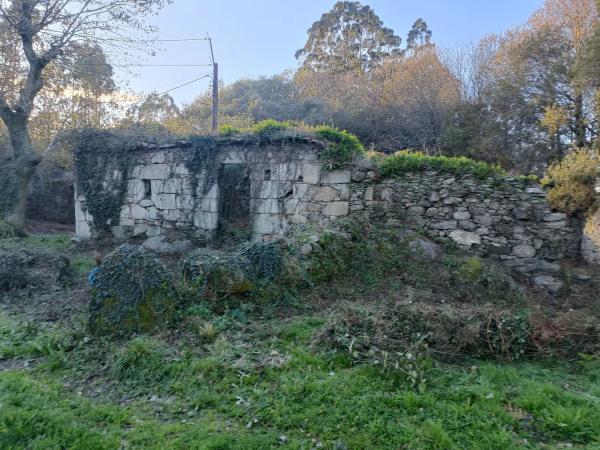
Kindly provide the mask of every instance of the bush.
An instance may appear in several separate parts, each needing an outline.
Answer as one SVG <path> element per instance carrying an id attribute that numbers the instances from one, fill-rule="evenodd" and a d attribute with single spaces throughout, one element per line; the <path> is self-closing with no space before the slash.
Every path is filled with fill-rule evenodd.
<path id="1" fill-rule="evenodd" d="M 219 128 L 219 135 L 225 137 L 230 137 L 241 133 L 243 131 L 239 128 L 235 127 L 231 125 L 221 125 Z"/>
<path id="2" fill-rule="evenodd" d="M 426 351 L 442 359 L 471 356 L 511 360 L 520 359 L 539 350 L 532 341 L 533 329 L 529 321 L 529 313 L 525 310 L 498 310 L 490 307 L 458 308 L 448 305 L 441 306 L 424 304 L 395 303 L 372 308 L 347 309 L 342 315 L 331 320 L 324 330 L 315 337 L 315 342 L 332 349 L 350 352 L 354 361 L 394 367 L 402 366 L 402 361 L 407 352 L 416 357 L 416 350 Z"/>
<path id="3" fill-rule="evenodd" d="M 547 177 L 542 180 L 543 184 L 551 186 L 548 197 L 551 206 L 557 210 L 570 214 L 591 212 L 598 204 L 598 195 L 595 191 L 595 185 L 600 175 L 600 151 L 591 149 L 576 149 L 570 153 L 561 161 L 548 167 Z"/>
<path id="4" fill-rule="evenodd" d="M 89 308 L 89 328 L 96 334 L 105 334 L 114 336 L 125 335 L 137 332 L 151 331 L 172 321 L 178 299 L 171 276 L 165 267 L 141 247 L 124 244 L 106 257 L 100 266 L 91 271 L 88 278 L 92 289 L 92 297 Z"/>
<path id="5" fill-rule="evenodd" d="M 4 221 L 0 220 L 0 239 L 4 239 L 16 237 L 17 234 L 15 229 L 10 225 Z"/>
<path id="6" fill-rule="evenodd" d="M 272 243 L 245 242 L 229 253 L 210 249 L 198 249 L 191 252 L 183 261 L 181 267 L 183 276 L 195 297 L 205 298 L 212 301 L 242 294 L 249 297 L 259 297 L 266 299 L 281 293 L 289 286 L 294 285 L 292 278 L 299 278 L 295 272 L 291 277 L 290 258 L 279 245 Z"/>
<path id="7" fill-rule="evenodd" d="M 6 292 L 26 288 L 31 290 L 50 289 L 69 282 L 72 274 L 69 258 L 62 254 L 40 246 L 30 246 L 14 243 L 5 243 L 0 248 L 0 292 Z"/>
<path id="8" fill-rule="evenodd" d="M 231 253 L 210 249 L 201 248 L 193 251 L 182 261 L 182 271 L 184 279 L 196 296 L 213 300 L 218 300 L 232 295 L 246 293 L 252 289 L 253 285 L 250 275 L 252 265 L 247 258 L 235 252 Z"/>
<path id="9" fill-rule="evenodd" d="M 429 156 L 419 152 L 410 152 L 405 150 L 396 153 L 391 156 L 380 159 L 379 165 L 382 177 L 395 177 L 400 176 L 405 173 L 426 171 L 430 170 L 455 174 L 471 174 L 478 178 L 482 178 L 505 175 L 504 171 L 499 166 L 480 161 L 476 161 L 466 157 Z"/>
<path id="10" fill-rule="evenodd" d="M 257 123 L 257 124 L 252 127 L 251 131 L 255 134 L 260 138 L 270 138 L 277 134 L 287 130 L 293 125 L 289 122 L 282 122 L 271 119 L 267 119 Z"/>
<path id="11" fill-rule="evenodd" d="M 341 131 L 336 128 L 325 126 L 320 126 L 315 128 L 315 133 L 317 137 L 327 140 L 329 144 L 325 151 L 322 151 L 320 157 L 330 169 L 338 167 L 350 162 L 358 155 L 365 154 L 364 148 L 359 139 L 346 131 Z"/>

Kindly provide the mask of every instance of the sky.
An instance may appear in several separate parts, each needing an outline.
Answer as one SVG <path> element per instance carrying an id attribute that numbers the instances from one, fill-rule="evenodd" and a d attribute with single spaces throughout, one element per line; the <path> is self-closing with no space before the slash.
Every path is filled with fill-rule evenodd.
<path id="1" fill-rule="evenodd" d="M 305 44 L 308 27 L 333 6 L 335 0 L 175 0 L 149 21 L 159 28 L 158 39 L 180 39 L 204 37 L 208 34 L 212 40 L 215 58 L 219 65 L 219 78 L 227 84 L 239 79 L 273 75 L 297 67 L 294 53 Z M 476 40 L 489 33 L 502 31 L 523 23 L 543 4 L 543 0 L 372 0 L 361 2 L 370 5 L 386 26 L 392 28 L 405 42 L 408 31 L 417 18 L 423 18 L 433 32 L 433 41 L 441 47 L 454 47 Z M 137 92 L 163 92 L 211 72 L 211 67 L 146 67 L 118 75 L 121 81 L 126 80 L 130 88 Z M 162 43 L 156 55 L 140 62 L 151 64 L 210 64 L 208 42 Z M 188 103 L 209 87 L 210 78 L 168 92 L 179 104 Z"/>

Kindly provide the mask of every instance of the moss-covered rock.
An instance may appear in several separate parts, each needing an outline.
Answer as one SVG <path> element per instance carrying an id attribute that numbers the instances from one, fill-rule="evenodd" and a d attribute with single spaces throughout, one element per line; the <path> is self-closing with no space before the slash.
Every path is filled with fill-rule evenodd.
<path id="1" fill-rule="evenodd" d="M 88 278 L 92 289 L 92 297 L 89 308 L 89 328 L 95 334 L 103 334 L 115 336 L 131 334 L 137 332 L 147 332 L 169 324 L 173 318 L 178 299 L 171 275 L 163 265 L 141 247 L 124 244 L 106 257 L 100 266 L 91 271 Z"/>

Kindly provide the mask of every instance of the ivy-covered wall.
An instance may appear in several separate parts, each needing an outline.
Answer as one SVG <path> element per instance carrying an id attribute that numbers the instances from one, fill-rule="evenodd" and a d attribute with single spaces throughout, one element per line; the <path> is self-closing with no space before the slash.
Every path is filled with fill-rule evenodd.
<path id="1" fill-rule="evenodd" d="M 79 180 L 76 207 L 78 237 L 90 237 L 104 230 L 121 239 L 141 235 L 147 248 L 164 252 L 177 252 L 208 243 L 228 233 L 240 238 L 269 241 L 300 231 L 306 236 L 317 235 L 324 230 L 335 229 L 341 218 L 366 215 L 372 223 L 382 223 L 389 227 L 410 227 L 433 237 L 446 238 L 476 253 L 497 258 L 525 273 L 534 275 L 540 283 L 552 283 L 548 277 L 560 270 L 559 259 L 579 257 L 582 225 L 578 218 L 554 211 L 547 203 L 545 190 L 532 179 L 510 177 L 499 170 L 467 160 L 439 161 L 418 155 L 418 165 L 412 155 L 399 154 L 392 165 L 377 164 L 377 160 L 355 155 L 353 162 L 330 164 L 322 159 L 328 148 L 327 142 L 309 138 L 273 141 L 251 141 L 228 139 L 198 138 L 198 140 L 166 144 L 138 145 L 126 155 L 130 165 L 110 162 L 104 169 L 99 191 L 92 191 L 84 178 Z M 119 201 L 119 210 L 111 212 L 99 201 L 104 194 L 109 208 Z M 92 192 L 93 209 L 81 186 Z"/>
<path id="2" fill-rule="evenodd" d="M 141 145 L 129 154 L 130 163 L 127 169 L 117 163 L 109 170 L 104 169 L 104 180 L 93 190 L 80 178 L 77 183 L 76 206 L 77 236 L 86 238 L 109 232 L 117 237 L 144 236 L 147 247 L 168 250 L 170 242 L 176 246 L 207 243 L 222 233 L 237 233 L 248 238 L 271 240 L 286 234 L 294 224 L 309 224 L 323 230 L 337 217 L 347 215 L 349 194 L 348 186 L 349 178 L 336 179 L 336 171 L 326 172 L 319 153 L 327 146 L 323 142 L 309 139 L 298 139 L 293 142 L 264 142 L 259 144 L 233 141 L 179 142 L 161 145 Z M 319 203 L 330 203 L 329 207 L 317 215 L 313 213 Z M 320 185 L 330 187 L 313 196 Z M 120 201 L 120 208 L 114 212 L 116 200 Z M 82 187 L 88 189 L 87 196 Z"/>

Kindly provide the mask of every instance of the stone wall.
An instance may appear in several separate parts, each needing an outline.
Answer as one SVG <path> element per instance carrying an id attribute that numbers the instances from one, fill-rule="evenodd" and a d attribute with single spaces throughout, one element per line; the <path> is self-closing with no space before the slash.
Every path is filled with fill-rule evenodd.
<path id="1" fill-rule="evenodd" d="M 371 222 L 391 227 L 410 227 L 430 236 L 447 238 L 477 254 L 498 258 L 519 271 L 535 275 L 559 272 L 559 259 L 579 257 L 582 226 L 578 219 L 552 211 L 545 199 L 545 191 L 534 182 L 510 177 L 480 180 L 468 175 L 456 176 L 435 172 L 409 173 L 395 179 L 379 179 L 376 168 L 366 159 L 357 161 L 350 167 L 339 170 L 325 170 L 318 158 L 323 143 L 308 140 L 300 143 L 244 146 L 223 145 L 202 168 L 191 174 L 189 167 L 192 149 L 182 144 L 145 149 L 139 152 L 136 164 L 129 176 L 126 198 L 120 214 L 120 222 L 112 227 L 113 234 L 120 238 L 143 236 L 147 247 L 163 251 L 180 251 L 193 245 L 205 245 L 230 225 L 256 240 L 271 240 L 283 237 L 297 229 L 313 232 L 335 228 L 339 218 L 366 215 Z M 76 196 L 77 236 L 92 237 L 92 219 L 86 209 L 86 198 Z"/>
<path id="2" fill-rule="evenodd" d="M 355 167 L 353 174 L 352 192 L 350 210 L 356 213 L 365 212 L 372 222 L 378 222 L 390 227 L 407 226 L 430 236 L 447 238 L 477 254 L 499 259 L 519 271 L 534 274 L 545 274 L 560 271 L 557 261 L 566 258 L 577 258 L 580 252 L 581 232 L 581 220 L 553 211 L 547 203 L 545 191 L 536 183 L 529 180 L 510 177 L 480 180 L 468 175 L 455 176 L 436 172 L 408 173 L 398 178 L 379 180 L 375 182 L 360 180 L 372 172 Z"/>
<path id="3" fill-rule="evenodd" d="M 583 232 L 582 243 L 582 257 L 588 264 L 600 265 L 600 209 L 598 209 L 587 218 L 586 221 Z"/>
<path id="4" fill-rule="evenodd" d="M 225 174 L 238 173 L 240 185 L 246 180 L 250 186 L 248 198 L 249 221 L 238 230 L 257 240 L 273 240 L 284 236 L 295 226 L 309 226 L 320 230 L 333 227 L 336 218 L 348 215 L 349 207 L 350 171 L 323 171 L 317 155 L 324 145 L 317 141 L 307 141 L 303 143 L 242 146 L 226 145 L 219 148 L 208 162 L 195 173 L 191 173 L 188 164 L 193 157 L 191 148 L 183 144 L 150 148 L 137 152 L 137 163 L 130 173 L 127 183 L 127 194 L 121 211 L 119 224 L 112 226 L 113 236 L 123 239 L 135 236 L 144 236 L 148 248 L 165 251 L 177 251 L 193 245 L 202 245 L 211 241 L 228 225 L 222 212 L 233 209 L 223 202 L 232 202 L 232 195 L 224 195 L 223 189 L 232 184 L 230 180 L 221 179 Z M 81 239 L 94 236 L 93 217 L 89 214 L 85 197 L 76 193 L 76 233 Z M 113 178 L 119 178 L 121 174 L 115 173 Z M 241 170 L 228 170 L 236 167 Z"/>

